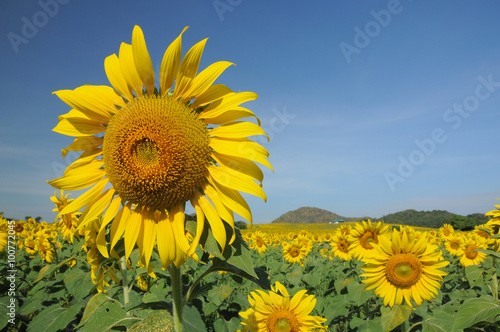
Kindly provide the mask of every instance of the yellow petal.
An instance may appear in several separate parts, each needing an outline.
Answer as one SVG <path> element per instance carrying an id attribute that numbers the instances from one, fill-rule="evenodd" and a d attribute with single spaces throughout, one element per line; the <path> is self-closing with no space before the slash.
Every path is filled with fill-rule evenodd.
<path id="1" fill-rule="evenodd" d="M 226 69 L 230 66 L 235 64 L 225 61 L 220 61 L 210 65 L 204 70 L 197 75 L 192 81 L 190 88 L 184 93 L 182 101 L 187 101 L 195 98 L 205 92 L 222 73 Z"/>
<path id="2" fill-rule="evenodd" d="M 197 200 L 205 215 L 210 225 L 211 230 L 214 237 L 220 246 L 223 252 L 226 244 L 226 233 L 224 225 L 217 212 L 204 195 L 200 195 Z"/>
<path id="3" fill-rule="evenodd" d="M 71 136 L 89 136 L 97 134 L 106 131 L 106 127 L 102 126 L 101 122 L 79 118 L 62 118 L 59 122 L 53 130 L 53 131 L 64 135 Z"/>
<path id="4" fill-rule="evenodd" d="M 138 96 L 142 96 L 142 87 L 143 85 L 136 68 L 135 65 L 133 53 L 131 44 L 122 43 L 120 47 L 119 54 L 120 69 L 124 77 L 127 82 L 128 87 Z"/>
<path id="5" fill-rule="evenodd" d="M 197 227 L 196 234 L 192 242 L 191 243 L 188 253 L 190 255 L 195 252 L 196 248 L 198 247 L 199 241 L 203 233 L 204 228 L 205 218 L 203 211 L 200 206 L 197 199 L 198 199 L 199 195 L 198 195 L 193 198 L 190 201 L 192 205 L 195 209 L 197 218 Z"/>
<path id="6" fill-rule="evenodd" d="M 105 71 L 109 81 L 114 88 L 125 98 L 130 101 L 133 99 L 133 96 L 125 78 L 122 73 L 118 56 L 115 53 L 105 58 Z"/>
<path id="7" fill-rule="evenodd" d="M 209 176 L 208 179 L 210 184 L 216 189 L 223 204 L 236 213 L 242 217 L 250 223 L 252 223 L 252 215 L 249 207 L 245 200 L 238 191 L 231 189 L 217 183 L 213 178 Z"/>
<path id="8" fill-rule="evenodd" d="M 192 103 L 191 108 L 197 108 L 206 105 L 215 101 L 230 93 L 235 93 L 226 86 L 222 84 L 216 84 L 211 86 L 203 93 L 197 96 L 196 100 Z"/>
<path id="9" fill-rule="evenodd" d="M 102 220 L 99 232 L 96 240 L 96 244 L 97 248 L 102 255 L 107 258 L 109 257 L 106 245 L 105 235 L 106 233 L 106 227 L 117 214 L 120 208 L 122 199 L 119 195 L 112 200 L 107 209 Z"/>
<path id="10" fill-rule="evenodd" d="M 165 95 L 173 84 L 177 74 L 180 62 L 181 57 L 182 39 L 182 34 L 186 31 L 188 27 L 185 27 L 178 37 L 170 44 L 165 53 L 163 57 L 160 69 L 160 78 L 161 96 Z"/>
<path id="11" fill-rule="evenodd" d="M 262 182 L 264 176 L 262 171 L 255 163 L 250 160 L 232 156 L 232 157 L 225 155 L 217 153 L 212 153 L 212 156 L 219 165 L 223 165 L 234 170 L 235 171 L 243 173 L 248 175 L 260 182 Z"/>
<path id="12" fill-rule="evenodd" d="M 125 257 L 128 259 L 136 243 L 142 224 L 142 207 L 138 206 L 132 211 L 127 221 L 127 225 L 125 229 L 124 237 L 125 245 Z"/>
<path id="13" fill-rule="evenodd" d="M 158 222 L 157 227 L 157 243 L 158 251 L 162 265 L 165 269 L 167 267 L 174 261 L 176 253 L 176 244 L 171 225 L 171 223 L 168 219 L 164 211 L 163 210 L 161 221 Z M 166 220 L 163 218 L 167 218 Z"/>
<path id="14" fill-rule="evenodd" d="M 213 114 L 204 114 L 203 122 L 207 124 L 213 124 L 217 125 L 226 124 L 244 118 L 251 117 L 255 117 L 259 125 L 261 125 L 260 118 L 256 117 L 254 113 L 246 108 L 242 107 L 233 107 L 235 108 L 222 112 L 224 113 L 213 112 Z"/>
<path id="15" fill-rule="evenodd" d="M 145 258 L 146 266 L 149 266 L 149 264 L 155 243 L 157 232 L 157 223 L 153 220 L 152 212 L 148 211 L 143 218 L 144 226 L 143 245 L 144 249 L 143 250 L 143 257 Z"/>
<path id="16" fill-rule="evenodd" d="M 155 81 L 153 64 L 149 55 L 143 33 L 140 27 L 136 25 L 133 30 L 132 41 L 132 47 L 134 63 L 137 70 L 138 74 L 148 93 L 151 97 L 154 93 L 154 87 Z"/>
<path id="17" fill-rule="evenodd" d="M 56 188 L 60 189 L 69 190 L 78 190 L 86 188 L 97 182 L 105 176 L 106 174 L 105 170 L 99 169 L 91 171 L 68 175 L 58 178 L 47 182 Z"/>
<path id="18" fill-rule="evenodd" d="M 62 150 L 63 158 L 64 158 L 69 151 L 78 151 L 91 150 L 98 147 L 98 146 L 102 145 L 103 141 L 103 139 L 99 137 L 93 136 L 86 136 L 82 137 L 77 137 L 74 141 L 74 142 L 64 149 Z"/>
<path id="19" fill-rule="evenodd" d="M 263 129 L 258 125 L 250 122 L 244 121 L 239 121 L 222 125 L 215 128 L 209 131 L 209 135 L 225 138 L 245 138 L 250 136 L 261 135 L 266 136 L 269 142 L 269 138 Z"/>
<path id="20" fill-rule="evenodd" d="M 80 218 L 80 222 L 79 229 L 84 227 L 90 222 L 96 219 L 101 214 L 102 214 L 111 201 L 115 192 L 114 188 L 110 188 L 103 193 L 95 199 L 95 201 L 89 204 L 82 214 Z"/>
<path id="21" fill-rule="evenodd" d="M 108 182 L 108 178 L 104 178 L 98 182 L 95 186 L 84 193 L 74 200 L 59 212 L 58 218 L 62 215 L 74 212 L 79 210 L 90 202 L 103 191 L 105 187 Z"/>
<path id="22" fill-rule="evenodd" d="M 214 151 L 225 155 L 238 157 L 255 161 L 273 170 L 273 169 L 267 158 L 269 154 L 267 150 L 259 144 L 255 142 L 248 139 L 229 139 L 215 138 L 216 137 L 210 139 L 210 146 Z"/>
<path id="23" fill-rule="evenodd" d="M 93 148 L 95 149 L 85 151 L 72 163 L 68 166 L 64 172 L 65 175 L 67 175 L 74 172 L 74 171 L 78 171 L 78 168 L 82 167 L 89 164 L 93 162 L 96 163 L 101 163 L 102 165 L 102 160 L 98 159 L 95 159 L 102 155 L 102 149 L 100 148 Z M 93 137 L 95 136 L 90 136 Z"/>
<path id="24" fill-rule="evenodd" d="M 224 96 L 211 104 L 198 116 L 201 118 L 209 118 L 214 117 L 220 115 L 225 112 L 238 106 L 242 103 L 249 101 L 254 100 L 258 98 L 257 94 L 253 92 L 239 92 L 237 93 L 229 93 Z"/>
<path id="25" fill-rule="evenodd" d="M 197 72 L 204 47 L 206 43 L 207 39 L 204 39 L 193 46 L 187 53 L 182 61 L 177 75 L 173 98 L 176 99 L 183 95 L 190 87 L 193 80 Z"/>
<path id="26" fill-rule="evenodd" d="M 181 204 L 176 204 L 178 205 L 173 206 L 170 212 L 170 216 L 172 216 L 172 228 L 177 245 L 183 252 L 187 254 L 190 249 L 190 245 L 188 239 L 186 238 L 185 225 L 185 218 L 184 209 Z"/>
<path id="27" fill-rule="evenodd" d="M 130 216 L 132 203 L 128 202 L 119 212 L 115 218 L 111 226 L 110 233 L 110 240 L 111 244 L 110 249 L 111 251 L 122 236 L 125 230 L 128 225 L 127 221 Z"/>
<path id="28" fill-rule="evenodd" d="M 220 184 L 232 189 L 248 193 L 256 196 L 261 198 L 265 201 L 267 201 L 266 195 L 261 186 L 260 186 L 249 176 L 245 174 L 232 171 L 228 168 L 221 166 L 222 167 L 209 166 L 208 169 L 211 176 Z"/>

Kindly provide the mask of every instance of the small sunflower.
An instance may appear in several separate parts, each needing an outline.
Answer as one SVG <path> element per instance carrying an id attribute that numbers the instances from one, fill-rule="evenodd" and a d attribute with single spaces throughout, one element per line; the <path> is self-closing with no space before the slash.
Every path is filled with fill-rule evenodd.
<path id="1" fill-rule="evenodd" d="M 290 263 L 301 263 L 303 259 L 307 256 L 307 249 L 303 242 L 296 240 L 295 240 L 290 243 L 288 242 L 283 242 L 282 245 L 283 250 L 282 250 L 285 260 Z"/>
<path id="2" fill-rule="evenodd" d="M 452 225 L 448 224 L 444 224 L 443 227 L 439 228 L 439 234 L 440 238 L 444 241 L 452 235 L 455 231 Z"/>
<path id="3" fill-rule="evenodd" d="M 315 295 L 307 295 L 307 290 L 301 290 L 291 297 L 285 287 L 281 283 L 277 282 L 269 293 L 258 290 L 249 294 L 248 299 L 252 307 L 245 311 L 238 313 L 245 319 L 242 323 L 245 327 L 239 331 L 268 332 L 280 332 L 284 331 L 293 332 L 305 332 L 321 330 L 327 330 L 323 324 L 327 319 L 317 316 L 311 316 L 310 314 L 316 303 Z"/>
<path id="4" fill-rule="evenodd" d="M 385 225 L 381 221 L 377 223 L 372 223 L 370 219 L 368 222 L 362 221 L 361 223 L 357 223 L 348 236 L 348 241 L 351 243 L 349 249 L 352 253 L 353 256 L 359 260 L 372 257 L 376 252 L 372 244 L 379 244 L 379 238 L 386 236 L 389 226 Z"/>
<path id="5" fill-rule="evenodd" d="M 429 300 L 437 295 L 437 289 L 441 287 L 440 282 L 447 273 L 439 269 L 446 266 L 450 263 L 444 260 L 438 246 L 430 244 L 425 236 L 418 240 L 404 233 L 394 230 L 392 234 L 392 241 L 386 237 L 379 237 L 379 243 L 374 245 L 376 253 L 370 258 L 365 258 L 365 263 L 362 268 L 366 272 L 360 277 L 365 277 L 362 282 L 368 284 L 366 290 L 375 289 L 375 294 L 384 298 L 384 305 L 391 307 L 402 304 L 403 300 L 411 307 L 412 298 L 419 307 L 425 300 Z"/>
<path id="6" fill-rule="evenodd" d="M 129 257 L 136 243 L 141 257 L 150 271 L 150 261 L 155 244 L 164 268 L 173 263 L 178 267 L 185 262 L 187 255 L 197 259 L 195 251 L 203 231 L 206 218 L 217 242 L 224 248 L 227 241 L 225 222 L 234 230 L 233 211 L 251 223 L 253 217 L 241 191 L 267 200 L 261 185 L 263 174 L 256 162 L 271 169 L 267 150 L 247 137 L 266 134 L 259 124 L 240 120 L 249 117 L 255 117 L 254 112 L 239 105 L 257 98 L 254 92 L 234 92 L 223 84 L 213 84 L 222 72 L 233 64 L 226 61 L 216 62 L 197 74 L 206 39 L 191 47 L 181 61 L 182 32 L 167 49 L 160 66 L 159 86 L 155 86 L 155 75 L 142 30 L 136 25 L 133 30 L 131 44 L 122 43 L 118 54 L 109 55 L 104 62 L 105 71 L 112 87 L 87 85 L 71 90 L 55 91 L 56 95 L 73 109 L 60 117 L 58 125 L 52 130 L 64 135 L 76 137 L 73 143 L 61 151 L 64 157 L 70 151 L 84 151 L 66 170 L 63 176 L 48 182 L 60 190 L 78 190 L 90 188 L 58 213 L 62 216 L 85 208 L 79 221 L 81 229 L 102 214 L 103 219 L 95 244 L 104 257 L 109 255 L 105 239 L 106 227 L 110 224 L 110 253 L 116 257 L 114 246 L 124 237 L 125 257 Z M 197 213 L 197 232 L 190 242 L 185 229 L 185 204 L 189 201 Z"/>
<path id="7" fill-rule="evenodd" d="M 462 245 L 464 241 L 464 237 L 460 234 L 459 233 L 455 233 L 451 235 L 444 241 L 444 243 L 445 249 L 451 254 L 455 256 L 461 256 L 463 253 Z"/>
<path id="8" fill-rule="evenodd" d="M 487 255 L 482 252 L 476 251 L 476 249 L 487 249 L 488 245 L 487 241 L 483 238 L 473 233 L 470 233 L 463 242 L 461 248 L 463 253 L 460 258 L 460 262 L 462 266 L 466 267 L 472 265 L 478 265 L 486 259 Z"/>
<path id="9" fill-rule="evenodd" d="M 350 243 L 348 240 L 348 236 L 345 233 L 341 232 L 337 232 L 333 237 L 330 242 L 331 250 L 331 254 L 336 257 L 337 257 L 342 260 L 349 261 L 353 260 L 352 259 L 352 254 L 350 250 L 349 251 Z"/>
<path id="10" fill-rule="evenodd" d="M 70 213 L 58 216 L 55 219 L 63 239 L 70 243 L 73 243 L 73 236 L 79 236 L 77 230 L 79 222 L 79 217 L 81 213 L 79 211 L 75 211 Z M 52 211 L 58 213 L 71 203 L 75 199 L 68 199 L 69 194 L 65 195 L 63 190 L 61 189 L 59 198 L 56 191 L 50 199 L 57 207 Z"/>

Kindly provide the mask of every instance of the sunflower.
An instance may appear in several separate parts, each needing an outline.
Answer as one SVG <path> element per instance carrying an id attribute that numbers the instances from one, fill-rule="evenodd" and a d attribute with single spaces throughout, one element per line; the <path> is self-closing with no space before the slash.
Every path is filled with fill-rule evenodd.
<path id="1" fill-rule="evenodd" d="M 384 305 L 391 307 L 402 304 L 403 300 L 412 308 L 412 298 L 419 307 L 425 300 L 429 300 L 437 295 L 437 289 L 441 287 L 440 282 L 447 273 L 439 269 L 449 265 L 448 261 L 443 260 L 441 252 L 437 246 L 429 243 L 425 235 L 418 240 L 404 233 L 394 230 L 392 234 L 392 241 L 386 237 L 379 237 L 379 243 L 374 245 L 376 254 L 369 258 L 365 258 L 365 263 L 362 268 L 366 272 L 360 277 L 365 277 L 362 282 L 368 284 L 366 290 L 375 289 L 375 294 L 384 298 Z"/>
<path id="2" fill-rule="evenodd" d="M 360 223 L 356 223 L 355 227 L 350 232 L 347 238 L 350 243 L 351 243 L 349 249 L 352 253 L 353 256 L 359 260 L 364 260 L 364 258 L 370 258 L 376 251 L 372 245 L 373 244 L 379 244 L 379 238 L 385 236 L 388 230 L 388 226 L 383 224 L 383 222 L 373 223 L 369 219 L 368 222 L 363 221 Z"/>
<path id="3" fill-rule="evenodd" d="M 271 169 L 267 149 L 246 137 L 265 134 L 259 124 L 240 120 L 247 117 L 255 117 L 253 111 L 238 105 L 258 98 L 254 92 L 234 92 L 223 84 L 212 84 L 224 70 L 234 64 L 224 61 L 216 62 L 197 74 L 206 39 L 193 46 L 181 60 L 181 46 L 183 30 L 167 49 L 160 66 L 159 87 L 155 86 L 155 75 L 142 30 L 136 25 L 133 30 L 131 44 L 122 43 L 118 54 L 107 56 L 104 63 L 106 74 L 112 86 L 82 86 L 73 90 L 61 90 L 54 93 L 73 109 L 59 118 L 59 123 L 53 130 L 61 134 L 76 137 L 73 143 L 63 150 L 63 157 L 70 151 L 84 151 L 66 170 L 63 176 L 48 182 L 60 190 L 78 190 L 92 187 L 59 212 L 59 216 L 74 212 L 85 207 L 80 219 L 80 228 L 103 214 L 103 220 L 95 244 L 104 257 L 109 257 L 105 239 L 106 226 L 110 223 L 110 254 L 117 256 L 113 250 L 119 239 L 124 238 L 126 259 L 137 243 L 141 257 L 148 267 L 155 243 L 163 266 L 167 268 L 172 262 L 178 267 L 184 263 L 187 255 L 197 259 L 195 252 L 204 228 L 205 216 L 217 242 L 224 248 L 227 241 L 225 222 L 234 230 L 233 211 L 251 223 L 251 210 L 239 191 L 251 194 L 266 200 L 266 196 L 261 186 L 263 174 L 256 162 Z M 185 204 L 189 201 L 197 213 L 197 231 L 193 240 L 189 241 L 185 228 Z"/>
<path id="4" fill-rule="evenodd" d="M 283 250 L 282 248 L 283 255 L 286 261 L 293 264 L 294 263 L 300 263 L 302 266 L 302 261 L 307 255 L 308 254 L 306 246 L 301 241 L 295 240 L 290 243 L 288 242 L 283 242 L 282 245 Z"/>
<path id="5" fill-rule="evenodd" d="M 315 295 L 307 295 L 307 290 L 300 290 L 291 299 L 286 288 L 280 282 L 276 282 L 275 287 L 271 286 L 272 290 L 268 293 L 258 290 L 249 294 L 248 299 L 252 307 L 245 311 L 239 313 L 245 320 L 241 323 L 245 327 L 239 331 L 270 332 L 279 332 L 283 331 L 294 332 L 303 332 L 321 330 L 327 330 L 323 324 L 327 319 L 317 316 L 311 316 L 310 314 L 316 303 Z"/>
<path id="6" fill-rule="evenodd" d="M 331 254 L 334 256 L 346 261 L 351 261 L 352 259 L 352 254 L 350 250 L 349 251 L 350 243 L 348 240 L 348 236 L 345 233 L 341 232 L 337 232 L 333 237 L 331 241 L 330 242 L 331 250 Z"/>
<path id="7" fill-rule="evenodd" d="M 466 267 L 472 265 L 478 265 L 485 260 L 488 255 L 482 252 L 476 251 L 476 249 L 487 249 L 488 245 L 487 241 L 482 237 L 474 233 L 470 233 L 465 239 L 462 244 L 461 248 L 463 252 L 460 258 L 460 262 L 462 266 Z"/>
<path id="8" fill-rule="evenodd" d="M 443 227 L 439 228 L 439 237 L 444 241 L 454 233 L 455 231 L 452 225 L 448 224 L 444 224 Z"/>
<path id="9" fill-rule="evenodd" d="M 455 233 L 451 235 L 444 241 L 444 243 L 445 249 L 451 254 L 455 256 L 461 256 L 463 253 L 462 245 L 464 241 L 464 237 L 460 234 L 459 233 Z"/>
<path id="10" fill-rule="evenodd" d="M 75 236 L 79 237 L 79 233 L 76 231 L 78 227 L 80 211 L 76 211 L 71 213 L 70 213 L 59 216 L 59 214 L 55 219 L 55 223 L 57 223 L 61 234 L 63 237 L 63 239 L 70 243 L 73 243 L 73 237 Z M 50 199 L 57 206 L 52 212 L 60 212 L 75 199 L 68 199 L 69 194 L 65 195 L 63 190 L 61 190 L 59 198 L 56 191 Z"/>
<path id="11" fill-rule="evenodd" d="M 259 254 L 261 254 L 267 251 L 267 245 L 268 239 L 267 241 L 267 236 L 264 232 L 256 231 L 253 235 L 252 239 L 252 243 L 250 244 L 250 248 L 257 250 Z"/>

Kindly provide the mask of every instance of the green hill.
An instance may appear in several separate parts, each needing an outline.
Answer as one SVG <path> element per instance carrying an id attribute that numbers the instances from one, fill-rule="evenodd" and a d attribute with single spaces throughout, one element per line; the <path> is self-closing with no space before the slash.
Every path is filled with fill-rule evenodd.
<path id="1" fill-rule="evenodd" d="M 328 223 L 337 220 L 342 220 L 346 222 L 352 222 L 371 219 L 373 221 L 383 221 L 390 224 L 397 224 L 415 226 L 437 228 L 441 227 L 445 224 L 451 224 L 452 219 L 456 214 L 443 210 L 423 211 L 418 211 L 410 209 L 385 215 L 381 218 L 359 217 L 345 217 L 323 209 L 312 207 L 302 207 L 296 210 L 287 212 L 271 222 L 274 223 Z M 489 219 L 483 214 L 479 213 L 476 213 L 465 216 L 474 220 L 479 224 L 486 223 Z"/>
<path id="2" fill-rule="evenodd" d="M 357 218 L 347 217 L 341 216 L 337 214 L 323 209 L 312 207 L 302 207 L 294 211 L 290 211 L 284 214 L 272 221 L 272 223 L 327 223 L 332 222 L 336 220 L 353 221 L 367 220 L 370 217 Z"/>

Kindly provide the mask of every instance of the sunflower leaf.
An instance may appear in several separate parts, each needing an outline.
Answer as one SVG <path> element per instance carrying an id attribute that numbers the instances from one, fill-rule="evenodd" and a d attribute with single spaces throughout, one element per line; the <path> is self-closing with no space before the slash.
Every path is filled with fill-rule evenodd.
<path id="1" fill-rule="evenodd" d="M 492 297 L 488 295 L 483 296 L 478 298 L 473 298 L 465 301 L 459 309 L 456 315 L 454 320 L 453 329 L 464 329 L 472 326 L 480 322 L 493 318 L 498 315 L 500 315 L 500 301 L 496 300 Z"/>
<path id="2" fill-rule="evenodd" d="M 403 305 L 397 305 L 392 308 L 388 307 L 381 307 L 382 322 L 382 326 L 384 331 L 390 331 L 399 326 L 407 320 L 408 320 L 412 312 L 411 306 Z"/>
<path id="3" fill-rule="evenodd" d="M 482 269 L 478 268 L 480 267 L 476 265 L 470 265 L 465 268 L 465 270 L 466 276 L 471 288 L 477 286 L 481 287 L 483 284 L 483 280 Z"/>
<path id="4" fill-rule="evenodd" d="M 475 251 L 484 253 L 493 257 L 500 258 L 500 252 L 496 252 L 491 250 L 481 249 L 476 249 L 472 251 Z"/>
<path id="5" fill-rule="evenodd" d="M 431 332 L 439 332 L 458 331 L 453 329 L 453 323 L 454 319 L 453 315 L 441 310 L 433 310 L 432 316 L 428 316 L 427 318 L 422 321 L 422 326 L 423 330 Z"/>

